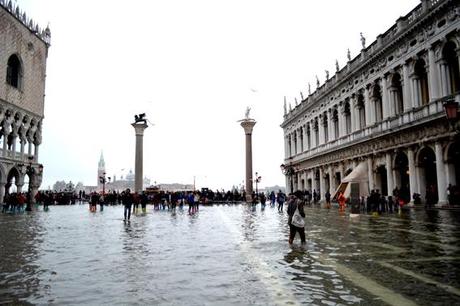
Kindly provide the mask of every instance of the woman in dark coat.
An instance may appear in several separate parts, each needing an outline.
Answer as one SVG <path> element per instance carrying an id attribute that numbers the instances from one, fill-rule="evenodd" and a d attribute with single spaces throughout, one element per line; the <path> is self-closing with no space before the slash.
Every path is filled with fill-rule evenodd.
<path id="1" fill-rule="evenodd" d="M 289 243 L 290 244 L 292 244 L 294 239 L 297 232 L 299 232 L 300 237 L 301 239 L 301 243 L 304 244 L 306 243 L 305 232 L 305 227 L 298 227 L 292 224 L 292 222 L 293 216 L 297 208 L 298 208 L 300 214 L 302 218 L 305 218 L 305 214 L 302 201 L 299 200 L 295 195 L 291 195 L 288 203 L 288 207 L 287 212 L 289 217 L 288 220 L 288 224 L 290 228 Z"/>

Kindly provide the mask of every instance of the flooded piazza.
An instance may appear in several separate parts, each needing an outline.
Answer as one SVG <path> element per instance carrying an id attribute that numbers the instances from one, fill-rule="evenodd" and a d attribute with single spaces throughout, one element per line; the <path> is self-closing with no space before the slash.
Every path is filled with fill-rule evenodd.
<path id="1" fill-rule="evenodd" d="M 53 206 L 45 213 L 41 207 L 34 212 L 15 215 L 0 214 L 0 248 L 1 252 L 0 275 L 0 304 L 19 303 L 23 304 L 124 305 L 407 305 L 443 305 L 460 303 L 460 212 L 441 210 L 413 210 L 398 214 L 378 216 L 364 215 L 351 218 L 347 213 L 341 214 L 335 209 L 306 207 L 307 246 L 302 249 L 298 235 L 292 248 L 288 244 L 287 214 L 269 206 L 225 205 L 202 206 L 197 214 L 189 215 L 185 208 L 174 214 L 166 211 L 154 211 L 149 205 L 147 213 L 133 215 L 130 223 L 123 223 L 123 207 L 109 206 L 95 213 L 89 212 L 87 204 L 67 206 Z"/>

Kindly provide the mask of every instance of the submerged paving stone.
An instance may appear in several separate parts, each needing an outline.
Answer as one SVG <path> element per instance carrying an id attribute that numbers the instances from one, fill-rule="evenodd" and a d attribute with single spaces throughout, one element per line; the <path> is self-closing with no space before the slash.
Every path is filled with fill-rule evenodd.
<path id="1" fill-rule="evenodd" d="M 195 215 L 189 215 L 186 210 L 174 213 L 149 209 L 147 213 L 133 215 L 130 224 L 122 221 L 122 206 L 105 207 L 103 212 L 90 213 L 86 205 L 54 206 L 47 212 L 40 210 L 18 215 L 0 214 L 0 248 L 2 255 L 0 266 L 0 303 L 65 304 L 119 304 L 210 305 L 214 304 L 237 305 L 311 305 L 436 305 L 460 303 L 460 252 L 458 245 L 460 226 L 459 211 L 414 211 L 376 217 L 365 215 L 352 218 L 333 209 L 329 210 L 312 207 L 306 207 L 307 247 L 301 247 L 299 237 L 291 248 L 287 243 L 288 235 L 287 216 L 268 206 L 264 210 L 243 205 L 219 205 L 204 207 Z"/>

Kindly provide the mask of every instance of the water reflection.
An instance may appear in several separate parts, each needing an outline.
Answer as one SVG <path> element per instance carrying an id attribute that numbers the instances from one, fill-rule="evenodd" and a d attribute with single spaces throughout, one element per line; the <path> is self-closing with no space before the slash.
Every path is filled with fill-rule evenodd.
<path id="1" fill-rule="evenodd" d="M 348 214 L 341 215 L 335 210 L 306 208 L 306 223 L 307 245 L 303 248 L 297 238 L 291 248 L 287 243 L 289 231 L 286 213 L 278 213 L 276 208 L 244 205 L 203 207 L 194 216 L 180 210 L 175 213 L 149 210 L 147 214 L 135 214 L 127 224 L 122 221 L 122 207 L 106 207 L 103 212 L 89 213 L 86 206 L 54 207 L 47 213 L 40 211 L 18 216 L 0 215 L 0 245 L 3 259 L 0 264 L 0 303 L 25 302 L 36 304 L 169 304 L 192 305 L 215 304 L 244 305 L 249 304 L 270 305 L 295 303 L 302 304 L 366 304 L 379 305 L 385 303 L 361 287 L 360 283 L 339 273 L 337 267 L 342 266 L 360 275 L 362 280 L 373 279 L 390 290 L 410 298 L 416 295 L 419 304 L 460 302 L 458 296 L 400 273 L 390 267 L 400 267 L 458 289 L 460 272 L 458 240 L 459 236 L 458 216 L 455 212 L 435 211 L 431 212 L 415 211 L 376 217 L 364 215 L 351 219 Z M 382 261 L 390 264 L 386 267 L 378 264 Z M 433 263 L 429 258 L 442 258 Z"/>

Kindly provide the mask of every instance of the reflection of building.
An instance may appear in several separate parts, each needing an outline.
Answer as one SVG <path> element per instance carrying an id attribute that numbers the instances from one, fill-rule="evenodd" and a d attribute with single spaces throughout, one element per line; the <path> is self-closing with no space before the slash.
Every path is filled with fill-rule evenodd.
<path id="1" fill-rule="evenodd" d="M 368 47 L 362 40 L 363 48 L 357 57 L 348 61 L 347 65 L 333 76 L 292 110 L 285 110 L 283 126 L 285 140 L 285 167 L 294 171 L 286 171 L 287 188 L 318 190 L 323 198 L 327 190 L 333 192 L 347 174 L 359 167 L 366 177 L 369 189 L 378 189 L 385 195 L 391 195 L 396 187 L 406 201 L 415 193 L 432 195 L 433 202 L 446 203 L 447 185 L 460 183 L 460 142 L 454 138 L 455 133 L 449 130 L 442 103 L 449 97 L 460 100 L 459 52 L 460 48 L 460 22 L 458 1 L 443 0 L 435 1 L 422 0 L 420 4 L 406 16 L 399 18 L 394 25 Z"/>
<path id="2" fill-rule="evenodd" d="M 22 191 L 25 180 L 29 180 L 32 193 L 36 193 L 41 183 L 43 167 L 38 163 L 38 153 L 42 138 L 42 122 L 44 114 L 44 103 L 46 68 L 46 63 L 50 41 L 50 32 L 49 28 L 42 30 L 18 7 L 10 1 L 0 1 L 0 39 L 1 43 L 0 52 L 0 202 L 5 194 L 14 183 L 18 192 Z"/>

